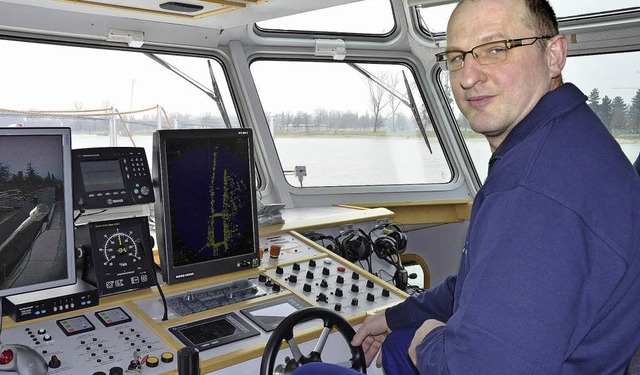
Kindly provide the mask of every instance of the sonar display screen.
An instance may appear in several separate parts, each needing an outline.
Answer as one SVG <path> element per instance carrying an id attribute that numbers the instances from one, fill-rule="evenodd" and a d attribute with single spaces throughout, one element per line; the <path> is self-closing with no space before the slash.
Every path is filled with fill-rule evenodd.
<path id="1" fill-rule="evenodd" d="M 249 156 L 250 149 L 245 138 L 221 137 L 223 138 L 177 139 L 167 139 L 166 147 L 169 185 L 170 206 L 172 221 L 173 262 L 176 267 L 250 253 L 254 252 L 254 229 L 252 201 L 251 164 Z"/>

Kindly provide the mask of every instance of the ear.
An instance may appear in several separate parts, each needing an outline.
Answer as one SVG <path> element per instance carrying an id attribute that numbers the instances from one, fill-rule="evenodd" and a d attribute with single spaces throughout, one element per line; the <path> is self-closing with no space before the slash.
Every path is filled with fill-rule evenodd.
<path id="1" fill-rule="evenodd" d="M 549 69 L 551 76 L 550 78 L 556 78 L 560 76 L 565 64 L 568 51 L 568 44 L 566 39 L 563 34 L 559 34 L 547 40 L 547 61 Z"/>

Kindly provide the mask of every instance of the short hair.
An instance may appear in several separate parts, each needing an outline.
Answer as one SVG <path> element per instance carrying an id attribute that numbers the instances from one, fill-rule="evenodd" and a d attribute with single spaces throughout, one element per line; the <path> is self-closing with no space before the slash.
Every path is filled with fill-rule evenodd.
<path id="1" fill-rule="evenodd" d="M 555 12 L 547 0 L 525 0 L 526 6 L 530 14 L 525 18 L 525 22 L 539 35 L 552 36 L 558 35 L 559 33 L 558 23 Z"/>
<path id="2" fill-rule="evenodd" d="M 555 12 L 547 0 L 520 0 L 525 2 L 525 5 L 528 10 L 528 14 L 524 16 L 524 21 L 528 27 L 532 28 L 539 36 L 554 36 L 559 34 L 558 24 Z M 460 0 L 458 4 L 459 5 L 466 0 Z"/>

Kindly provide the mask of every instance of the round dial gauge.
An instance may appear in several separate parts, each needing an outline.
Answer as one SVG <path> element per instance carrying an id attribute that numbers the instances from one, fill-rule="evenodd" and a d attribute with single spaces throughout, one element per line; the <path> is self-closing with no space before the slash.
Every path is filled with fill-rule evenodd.
<path id="1" fill-rule="evenodd" d="M 135 241 L 132 236 L 132 233 L 125 233 L 118 230 L 114 233 L 108 235 L 102 250 L 103 254 L 103 261 L 105 266 L 111 266 L 123 263 L 136 262 L 140 259 L 139 251 Z"/>

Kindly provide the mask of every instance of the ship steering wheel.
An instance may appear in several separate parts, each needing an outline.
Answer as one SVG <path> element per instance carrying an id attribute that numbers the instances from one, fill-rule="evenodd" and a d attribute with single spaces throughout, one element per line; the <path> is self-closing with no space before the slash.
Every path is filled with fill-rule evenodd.
<path id="1" fill-rule="evenodd" d="M 351 341 L 355 335 L 355 331 L 344 317 L 329 309 L 320 307 L 310 307 L 294 312 L 282 321 L 272 333 L 265 347 L 260 369 L 260 375 L 271 375 L 276 374 L 283 375 L 290 374 L 297 368 L 307 363 L 316 362 L 322 362 L 321 354 L 328 337 L 332 329 L 336 328 L 346 341 L 351 352 L 351 368 L 366 375 L 366 365 L 364 353 L 361 346 L 352 346 Z M 312 351 L 307 356 L 302 353 L 293 336 L 293 329 L 297 324 L 320 318 L 323 322 L 323 329 Z M 274 365 L 283 339 L 286 341 L 293 357 L 286 360 L 286 365 Z"/>

